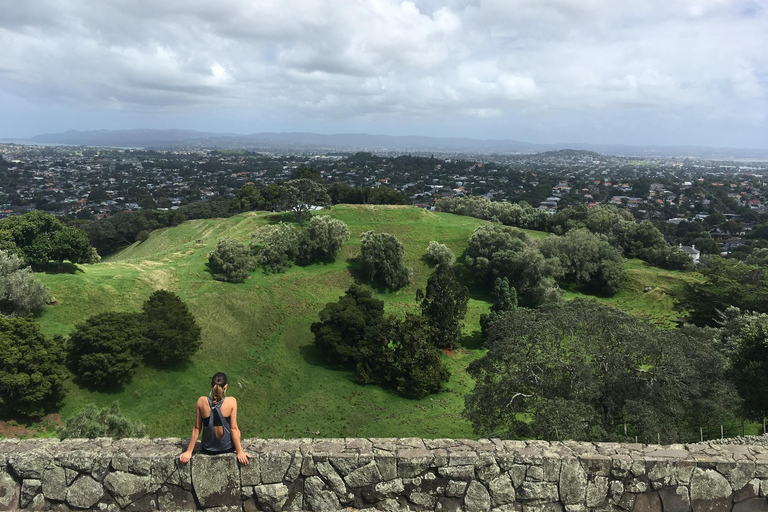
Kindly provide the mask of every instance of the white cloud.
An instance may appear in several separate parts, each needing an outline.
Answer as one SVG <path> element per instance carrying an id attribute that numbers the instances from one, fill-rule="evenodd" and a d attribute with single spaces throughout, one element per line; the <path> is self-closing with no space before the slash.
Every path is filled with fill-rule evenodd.
<path id="1" fill-rule="evenodd" d="M 764 123 L 768 109 L 768 9 L 761 0 L 421 0 L 276 0 L 211 2 L 207 0 L 123 0 L 108 2 L 77 0 L 0 1 L 0 91 L 32 101 L 138 111 L 180 112 L 193 107 L 280 108 L 295 115 L 326 115 L 353 119 L 397 115 L 429 119 L 454 115 L 496 119 L 559 111 L 620 112 L 629 109 L 689 109 L 693 112 L 723 112 Z"/>

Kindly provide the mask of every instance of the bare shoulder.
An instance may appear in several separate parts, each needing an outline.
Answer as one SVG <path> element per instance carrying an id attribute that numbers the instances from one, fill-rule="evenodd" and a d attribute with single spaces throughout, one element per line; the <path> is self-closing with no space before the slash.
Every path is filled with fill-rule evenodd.
<path id="1" fill-rule="evenodd" d="M 203 396 L 200 396 L 197 401 L 197 405 L 200 406 L 207 404 L 207 397 Z"/>
<path id="2" fill-rule="evenodd" d="M 235 397 L 227 397 L 227 401 L 230 402 L 231 406 L 233 406 L 233 407 L 237 405 L 237 401 Z"/>

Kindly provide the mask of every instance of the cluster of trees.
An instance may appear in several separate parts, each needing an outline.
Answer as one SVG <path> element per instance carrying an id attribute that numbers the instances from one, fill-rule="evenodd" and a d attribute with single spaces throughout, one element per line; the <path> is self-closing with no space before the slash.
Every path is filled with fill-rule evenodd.
<path id="1" fill-rule="evenodd" d="M 494 202 L 484 197 L 472 196 L 468 197 L 443 198 L 435 207 L 440 211 L 475 217 L 487 220 L 495 220 L 504 225 L 527 229 L 543 230 L 562 235 L 577 229 L 586 229 L 595 234 L 603 235 L 612 246 L 620 250 L 625 257 L 641 259 L 659 267 L 671 269 L 690 270 L 693 266 L 691 258 L 683 251 L 667 243 L 663 235 L 655 225 L 647 220 L 637 223 L 627 211 L 611 206 L 605 205 L 589 208 L 583 204 L 563 208 L 553 215 L 534 208 L 525 202 L 517 203 Z"/>
<path id="2" fill-rule="evenodd" d="M 316 216 L 311 218 L 307 229 L 301 229 L 291 224 L 282 222 L 274 225 L 263 226 L 253 234 L 250 247 L 236 240 L 229 238 L 221 238 L 216 247 L 209 255 L 209 267 L 215 279 L 232 282 L 242 282 L 257 265 L 263 268 L 265 272 L 272 273 L 283 272 L 293 264 L 307 265 L 319 262 L 329 263 L 336 260 L 344 243 L 350 236 L 348 227 L 344 222 L 327 216 Z"/>
<path id="3" fill-rule="evenodd" d="M 63 427 L 58 430 L 59 439 L 78 438 L 85 438 L 92 439 L 102 437 L 108 437 L 114 439 L 145 437 L 145 426 L 141 421 L 128 419 L 121 410 L 118 402 L 113 402 L 112 406 L 99 409 L 93 404 L 89 404 L 72 417 L 68 419 Z"/>
<path id="4" fill-rule="evenodd" d="M 405 196 L 401 192 L 391 188 L 383 186 L 374 188 L 370 187 L 352 187 L 341 183 L 337 183 L 328 188 L 328 193 L 333 204 L 367 204 L 390 205 L 400 205 L 407 204 Z"/>
<path id="5" fill-rule="evenodd" d="M 78 325 L 69 337 L 69 363 L 73 372 L 84 385 L 97 388 L 106 388 L 130 382 L 142 359 L 149 365 L 166 366 L 187 360 L 201 345 L 201 330 L 187 306 L 176 294 L 166 290 L 159 290 L 152 293 L 142 306 L 142 311 L 137 313 L 108 312 L 95 315 Z"/>
<path id="6" fill-rule="evenodd" d="M 618 291 L 626 278 L 621 255 L 608 241 L 606 237 L 582 228 L 570 231 L 564 235 L 550 237 L 540 242 L 530 237 L 522 230 L 497 223 L 492 223 L 480 227 L 471 235 L 465 255 L 465 264 L 481 282 L 493 283 L 496 278 L 507 278 L 509 283 L 526 303 L 535 305 L 558 301 L 561 295 L 559 284 L 564 282 L 576 284 L 591 292 L 612 296 Z"/>
<path id="7" fill-rule="evenodd" d="M 679 442 L 697 439 L 701 429 L 713 436 L 721 424 L 734 419 L 739 411 L 740 398 L 731 376 L 739 370 L 736 361 L 748 361 L 755 353 L 737 350 L 743 355 L 730 361 L 722 349 L 722 338 L 715 330 L 690 327 L 672 330 L 660 329 L 596 301 L 576 300 L 570 302 L 546 305 L 536 309 L 513 309 L 499 314 L 487 329 L 487 354 L 469 365 L 468 371 L 477 381 L 474 391 L 467 396 L 465 413 L 478 434 L 564 440 L 629 440 L 637 437 L 646 442 Z M 739 333 L 752 332 L 743 325 L 754 321 L 750 317 L 733 328 Z M 765 370 L 767 350 L 762 346 L 762 367 L 754 370 Z"/>
<path id="8" fill-rule="evenodd" d="M 387 233 L 376 233 L 372 230 L 361 234 L 361 252 L 357 259 L 360 265 L 363 278 L 372 285 L 382 289 L 397 290 L 410 283 L 413 271 L 411 267 L 406 267 L 404 263 L 404 246 L 394 235 Z"/>
<path id="9" fill-rule="evenodd" d="M 7 315 L 22 315 L 42 309 L 50 300 L 49 290 L 35 279 L 32 269 L 19 257 L 4 250 L 0 250 L 0 314 Z"/>
<path id="10" fill-rule="evenodd" d="M 25 261 L 28 265 L 41 266 L 47 266 L 50 261 L 56 261 L 60 268 L 65 260 L 76 264 L 98 261 L 98 253 L 91 245 L 87 236 L 81 231 L 74 227 L 63 224 L 59 219 L 49 214 L 38 211 L 33 211 L 29 213 L 0 220 L 0 249 L 17 256 Z"/>
<path id="11" fill-rule="evenodd" d="M 425 291 L 417 290 L 417 298 L 421 311 L 420 315 L 408 314 L 402 319 L 392 316 L 384 317 L 384 302 L 374 298 L 371 291 L 356 284 L 352 285 L 337 302 L 328 303 L 319 315 L 319 321 L 311 325 L 316 347 L 328 363 L 341 365 L 353 369 L 356 380 L 363 384 L 376 384 L 393 389 L 404 396 L 417 398 L 439 391 L 450 374 L 440 358 L 440 348 L 451 348 L 461 337 L 462 320 L 466 312 L 469 291 L 456 280 L 454 268 L 449 265 L 438 265 L 428 281 Z"/>

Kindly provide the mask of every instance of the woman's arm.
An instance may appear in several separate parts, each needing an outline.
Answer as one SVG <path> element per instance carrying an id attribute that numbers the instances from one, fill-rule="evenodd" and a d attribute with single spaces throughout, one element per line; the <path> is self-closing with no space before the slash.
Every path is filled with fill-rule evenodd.
<path id="1" fill-rule="evenodd" d="M 230 430 L 233 444 L 236 450 L 238 461 L 242 464 L 247 465 L 251 456 L 247 453 L 243 451 L 241 444 L 241 436 L 240 431 L 237 425 L 237 401 L 232 396 L 233 406 L 230 418 Z"/>
<path id="2" fill-rule="evenodd" d="M 203 398 L 202 396 L 198 401 L 196 405 L 196 417 L 194 427 L 193 426 L 190 442 L 186 451 L 182 453 L 179 457 L 180 463 L 186 463 L 190 460 L 200 432 L 202 420 L 201 421 L 200 402 Z"/>

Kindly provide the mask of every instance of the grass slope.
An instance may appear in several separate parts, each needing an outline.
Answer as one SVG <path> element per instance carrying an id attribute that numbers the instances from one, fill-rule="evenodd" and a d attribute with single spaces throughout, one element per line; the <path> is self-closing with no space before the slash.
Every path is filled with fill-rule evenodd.
<path id="1" fill-rule="evenodd" d="M 374 386 L 361 386 L 353 382 L 350 372 L 325 366 L 314 348 L 310 327 L 325 303 L 336 300 L 353 281 L 348 260 L 359 252 L 359 234 L 370 229 L 396 234 L 406 248 L 406 264 L 414 268 L 414 282 L 396 293 L 375 292 L 385 302 L 387 312 L 398 314 L 418 310 L 414 299 L 416 289 L 424 286 L 431 270 L 420 260 L 430 240 L 447 244 L 458 256 L 466 247 L 470 234 L 485 221 L 408 207 L 338 206 L 326 213 L 347 223 L 353 235 L 334 264 L 292 268 L 282 275 L 266 275 L 257 270 L 244 284 L 214 282 L 206 269 L 207 255 L 220 237 L 227 236 L 248 242 L 253 231 L 262 224 L 293 220 L 290 214 L 250 213 L 227 219 L 192 220 L 177 227 L 154 231 L 147 241 L 131 246 L 95 265 L 83 265 L 73 273 L 40 275 L 58 303 L 42 312 L 38 318 L 46 334 L 68 334 L 78 322 L 103 311 L 136 311 L 154 289 L 166 288 L 177 293 L 189 304 L 203 330 L 203 347 L 188 364 L 165 370 L 141 367 L 130 385 L 113 392 L 91 392 L 69 382 L 62 412 L 65 419 L 91 401 L 102 406 L 118 399 L 128 415 L 147 423 L 149 436 L 187 436 L 192 426 L 194 399 L 208 392 L 208 380 L 215 371 L 225 371 L 230 379 L 229 393 L 240 401 L 239 424 L 245 436 L 274 437 L 320 436 L 325 437 L 375 436 L 474 437 L 469 422 L 462 417 L 463 397 L 474 384 L 464 371 L 469 362 L 483 354 L 479 341 L 479 315 L 488 310 L 487 296 L 475 295 L 470 301 L 465 326 L 466 342 L 452 357 L 444 356 L 452 375 L 444 391 L 421 400 L 408 400 Z M 673 316 L 668 291 L 690 276 L 662 271 L 630 261 L 630 279 L 618 296 L 605 300 L 623 309 L 667 323 Z M 646 286 L 654 286 L 653 292 L 641 293 Z M 545 237 L 545 233 L 529 232 L 533 237 Z M 579 293 L 568 291 L 569 298 Z"/>

